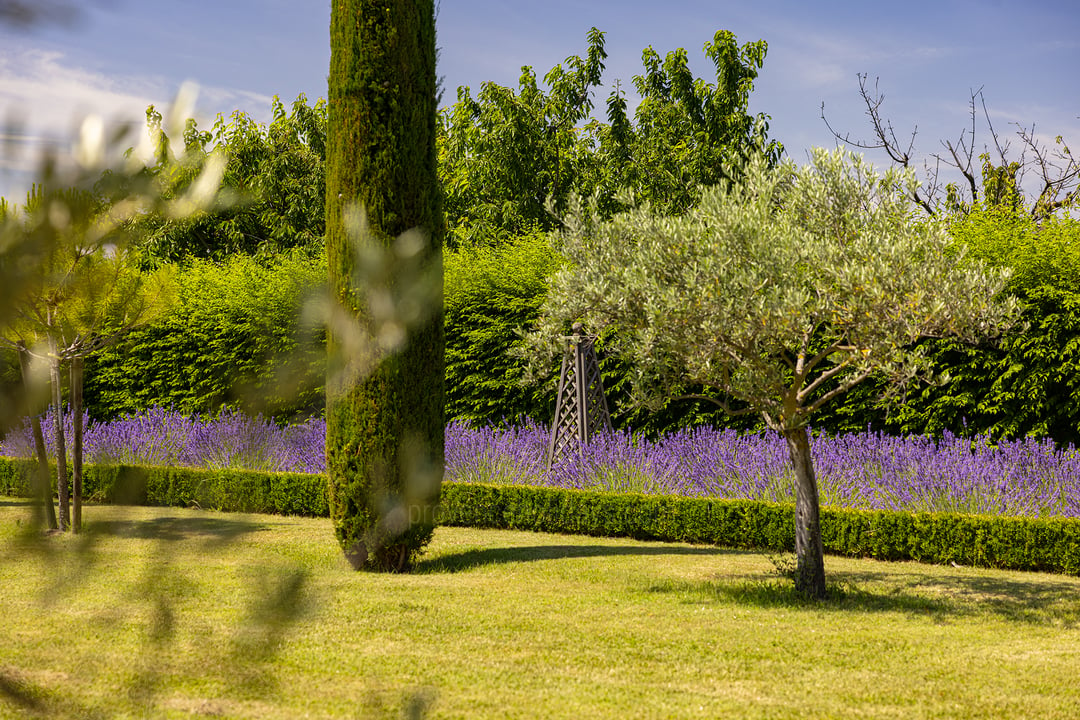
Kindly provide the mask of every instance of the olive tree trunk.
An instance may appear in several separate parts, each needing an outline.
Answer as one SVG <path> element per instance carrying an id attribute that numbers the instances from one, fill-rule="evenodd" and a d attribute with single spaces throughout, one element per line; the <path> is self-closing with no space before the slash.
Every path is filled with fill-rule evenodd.
<path id="1" fill-rule="evenodd" d="M 795 509 L 796 535 L 795 549 L 797 562 L 795 586 L 810 597 L 821 599 L 825 597 L 826 591 L 818 489 L 812 459 L 807 427 L 784 429 L 784 435 L 795 475 L 796 505 Z"/>
<path id="2" fill-rule="evenodd" d="M 346 213 L 360 208 L 366 213 L 369 233 L 388 249 L 401 233 L 418 227 L 428 241 L 420 254 L 441 267 L 443 222 L 435 153 L 436 99 L 434 1 L 430 0 L 333 0 L 331 13 L 326 176 L 326 242 L 331 290 L 347 312 L 363 320 L 366 309 L 356 278 L 355 238 L 346 228 Z M 328 495 L 336 536 L 352 566 L 358 569 L 402 571 L 431 537 L 443 466 L 444 348 L 442 305 L 431 311 L 425 324 L 411 330 L 403 347 L 363 377 L 327 378 L 327 451 Z M 348 343 L 332 326 L 327 336 L 330 369 L 350 363 L 341 356 Z"/>

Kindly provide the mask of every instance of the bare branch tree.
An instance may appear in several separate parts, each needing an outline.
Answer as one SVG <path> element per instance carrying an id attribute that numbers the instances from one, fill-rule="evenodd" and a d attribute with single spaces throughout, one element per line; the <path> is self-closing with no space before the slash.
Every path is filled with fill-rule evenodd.
<path id="1" fill-rule="evenodd" d="M 834 129 L 825 116 L 825 102 L 821 106 L 821 117 L 832 134 L 845 145 L 870 150 L 883 150 L 895 165 L 905 168 L 912 168 L 912 155 L 918 130 L 917 125 L 912 131 L 905 150 L 899 142 L 891 122 L 883 117 L 880 109 L 885 99 L 885 95 L 878 88 L 879 77 L 875 79 L 873 93 L 867 88 L 868 74 L 858 73 L 860 96 L 866 106 L 866 114 L 869 118 L 874 136 L 873 140 L 855 140 L 850 133 L 841 134 Z M 935 215 L 934 198 L 938 191 L 937 168 L 932 171 L 926 167 L 927 174 L 930 180 L 925 193 L 916 192 L 913 199 L 930 215 Z"/>
<path id="2" fill-rule="evenodd" d="M 978 182 L 974 166 L 976 135 L 977 126 L 975 100 L 982 92 L 981 87 L 978 91 L 972 92 L 969 101 L 969 107 L 970 129 L 962 131 L 955 145 L 950 141 L 940 141 L 949 154 L 951 161 L 942 159 L 939 154 L 931 154 L 939 163 L 943 161 L 960 172 L 967 184 L 972 203 L 978 200 Z M 964 141 L 966 133 L 968 140 Z"/>
<path id="3" fill-rule="evenodd" d="M 1013 151 L 1010 143 L 995 128 L 981 87 L 970 92 L 969 105 L 970 126 L 962 130 L 956 140 L 941 140 L 943 152 L 931 153 L 923 164 L 924 181 L 913 193 L 913 200 L 931 216 L 947 211 L 968 208 L 976 202 L 1023 202 L 1023 188 L 1028 174 L 1037 174 L 1037 195 L 1028 198 L 1027 206 L 1032 217 L 1041 220 L 1078 201 L 1077 189 L 1080 184 L 1080 165 L 1060 135 L 1055 140 L 1055 148 L 1037 139 L 1034 125 L 1028 128 L 1015 122 L 1021 146 L 1018 158 L 1010 159 Z M 873 88 L 868 87 L 868 74 L 859 73 L 859 95 L 865 104 L 873 135 L 871 140 L 863 140 L 835 130 L 826 117 L 824 102 L 821 107 L 821 117 L 837 141 L 856 148 L 884 151 L 894 165 L 911 169 L 915 163 L 914 150 L 918 127 L 913 128 L 908 143 L 901 143 L 890 120 L 884 116 L 881 109 L 885 96 L 880 90 L 876 78 Z M 943 181 L 940 170 L 944 167 L 960 173 L 963 188 Z M 990 139 L 979 152 L 977 137 L 980 109 Z"/>
<path id="4" fill-rule="evenodd" d="M 1037 168 L 1041 182 L 1040 190 L 1032 211 L 1033 215 L 1038 218 L 1049 216 L 1059 209 L 1073 204 L 1078 198 L 1077 190 L 1080 185 L 1080 164 L 1060 134 L 1055 139 L 1055 146 L 1051 147 L 1039 142 L 1035 134 L 1035 124 L 1028 128 L 1017 124 L 1017 135 L 1025 145 L 1025 151 L 1030 151 L 1034 158 L 1031 163 Z"/>

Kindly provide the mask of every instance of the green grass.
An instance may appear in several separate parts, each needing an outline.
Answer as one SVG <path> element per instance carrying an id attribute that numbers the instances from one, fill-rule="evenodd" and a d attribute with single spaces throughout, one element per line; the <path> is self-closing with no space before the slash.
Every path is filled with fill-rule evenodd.
<path id="1" fill-rule="evenodd" d="M 832 598 L 822 604 L 801 599 L 765 555 L 707 547 L 586 537 L 442 527 L 414 573 L 402 576 L 352 573 L 337 547 L 328 520 L 151 508 L 89 506 L 84 535 L 42 537 L 28 531 L 29 512 L 22 500 L 0 500 L 0 717 L 489 718 L 1080 718 L 1080 578 L 827 557 Z"/>

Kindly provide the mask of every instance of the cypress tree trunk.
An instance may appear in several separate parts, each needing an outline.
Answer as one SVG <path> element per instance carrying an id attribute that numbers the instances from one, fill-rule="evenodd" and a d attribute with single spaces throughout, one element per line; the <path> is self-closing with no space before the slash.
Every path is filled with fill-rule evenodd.
<path id="1" fill-rule="evenodd" d="M 826 591 L 818 491 L 812 461 L 807 428 L 801 427 L 794 429 L 785 429 L 784 434 L 795 476 L 796 502 L 796 587 L 811 598 L 824 599 Z"/>
<path id="2" fill-rule="evenodd" d="M 343 212 L 361 206 L 366 212 L 370 232 L 388 247 L 396 235 L 419 227 L 429 239 L 424 252 L 441 267 L 443 221 L 435 155 L 436 90 L 434 5 L 432 0 L 333 0 L 330 25 L 331 49 L 328 96 L 326 242 L 331 287 L 338 302 L 350 313 L 362 318 L 363 305 L 355 290 L 354 258 Z M 356 569 L 404 570 L 430 537 L 443 469 L 444 347 L 441 305 L 423 326 L 411 332 L 403 349 L 381 361 L 369 376 L 342 382 L 327 378 L 327 462 L 329 498 L 336 535 L 348 559 Z M 344 343 L 331 328 L 328 339 L 331 369 L 348 360 L 340 357 Z"/>

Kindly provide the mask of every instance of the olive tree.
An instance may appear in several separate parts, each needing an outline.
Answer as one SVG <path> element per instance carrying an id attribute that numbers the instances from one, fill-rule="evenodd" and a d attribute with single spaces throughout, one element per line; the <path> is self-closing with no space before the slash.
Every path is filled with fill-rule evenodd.
<path id="1" fill-rule="evenodd" d="M 26 233 L 32 233 L 36 225 L 48 223 L 51 229 L 49 252 L 29 276 L 23 291 L 0 322 L 0 344 L 15 348 L 23 368 L 23 377 L 29 393 L 34 379 L 33 362 L 47 364 L 53 414 L 60 513 L 58 524 L 60 529 L 81 530 L 83 405 L 84 361 L 91 353 L 111 343 L 135 326 L 148 322 L 171 302 L 171 273 L 166 269 L 143 273 L 136 268 L 134 252 L 118 228 L 114 211 L 124 211 L 108 205 L 101 206 L 90 193 L 76 189 L 52 191 L 34 189 L 24 210 Z M 71 499 L 74 503 L 73 513 L 69 513 L 67 446 L 64 431 L 64 365 L 69 369 L 68 402 L 73 418 L 71 456 Z M 36 417 L 31 421 L 37 435 L 39 422 Z M 39 445 L 39 463 L 44 463 Z"/>
<path id="2" fill-rule="evenodd" d="M 535 343 L 564 333 L 567 322 L 582 321 L 592 330 L 613 329 L 613 349 L 633 363 L 639 400 L 663 400 L 695 384 L 715 390 L 716 402 L 732 412 L 755 412 L 786 440 L 796 485 L 796 585 L 813 597 L 825 596 L 825 578 L 817 490 L 808 429 L 812 414 L 875 372 L 891 379 L 893 388 L 931 371 L 918 342 L 927 336 L 954 336 L 967 339 L 998 332 L 1013 320 L 1016 303 L 999 296 L 1007 277 L 967 257 L 937 220 L 915 219 L 912 173 L 891 168 L 881 176 L 859 156 L 816 149 L 808 166 L 796 168 L 789 160 L 772 169 L 760 158 L 748 163 L 744 181 L 703 190 L 700 204 L 682 217 L 666 217 L 643 205 L 604 221 L 577 202 L 554 241 L 568 262 L 554 275 Z"/>

